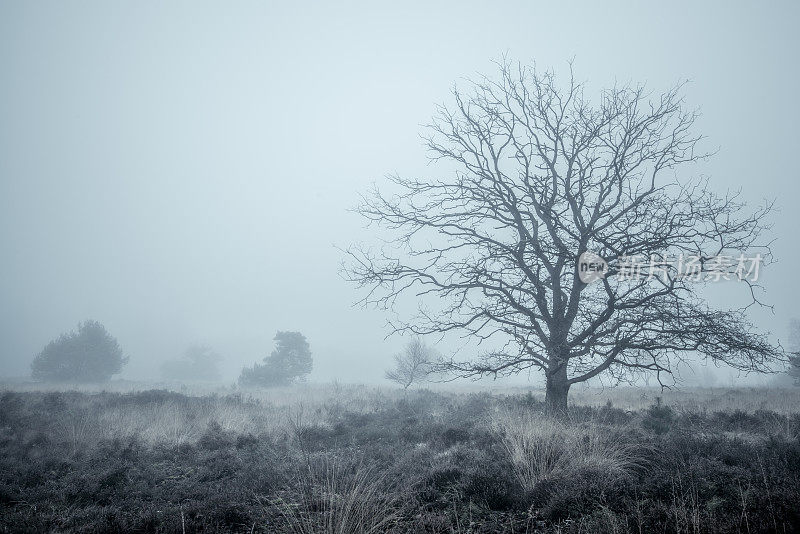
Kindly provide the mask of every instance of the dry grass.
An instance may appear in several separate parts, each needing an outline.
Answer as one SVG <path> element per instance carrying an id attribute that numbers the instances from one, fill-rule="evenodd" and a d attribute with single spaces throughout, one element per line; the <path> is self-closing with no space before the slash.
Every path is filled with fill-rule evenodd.
<path id="1" fill-rule="evenodd" d="M 241 394 L 245 398 L 282 408 L 302 406 L 308 412 L 334 405 L 349 412 L 360 413 L 403 397 L 403 391 L 390 385 L 361 385 L 333 383 L 310 383 L 287 387 L 264 389 L 208 384 L 147 383 L 116 380 L 104 384 L 66 385 L 17 381 L 0 382 L 0 390 L 13 391 L 64 391 L 133 393 L 154 389 L 163 389 L 194 396 Z M 654 387 L 591 387 L 579 385 L 570 390 L 570 405 L 600 407 L 610 402 L 614 407 L 632 411 L 645 409 L 661 398 L 662 403 L 677 410 L 706 412 L 738 410 L 749 413 L 761 410 L 785 414 L 800 413 L 800 387 L 718 387 L 714 388 L 680 387 L 664 390 Z M 538 387 L 516 386 L 498 386 L 491 382 L 426 384 L 427 389 L 449 394 L 488 393 L 498 396 L 532 394 L 539 399 L 544 400 L 544 391 Z"/>
<path id="2" fill-rule="evenodd" d="M 96 440 L 135 437 L 149 444 L 177 445 L 197 442 L 213 423 L 226 431 L 238 434 L 291 434 L 295 420 L 301 418 L 304 425 L 326 427 L 335 413 L 362 414 L 377 411 L 403 397 L 398 389 L 333 383 L 329 384 L 302 384 L 291 388 L 245 389 L 209 385 L 177 386 L 168 389 L 188 395 L 205 396 L 203 403 L 187 403 L 173 398 L 142 404 L 119 403 L 114 405 L 77 404 L 59 424 L 59 433 L 68 437 L 74 449 Z M 701 388 L 662 391 L 654 388 L 625 388 L 607 389 L 573 388 L 569 402 L 575 406 L 602 406 L 609 402 L 616 407 L 629 410 L 640 410 L 652 405 L 657 396 L 665 406 L 688 412 L 740 411 L 751 413 L 762 409 L 776 412 L 769 421 L 775 426 L 771 434 L 795 438 L 800 432 L 795 419 L 779 416 L 800 413 L 800 388 L 778 389 L 758 389 Z M 574 446 L 585 462 L 609 461 L 609 455 L 598 454 L 598 449 L 609 450 L 621 444 L 603 444 L 601 430 L 590 426 L 566 427 L 554 421 L 544 421 L 526 413 L 506 413 L 492 427 L 506 433 L 505 443 L 516 463 L 523 467 L 531 456 L 532 465 L 519 468 L 527 472 L 526 480 L 535 481 L 539 474 L 560 470 L 562 449 Z M 100 386 L 65 386 L 25 383 L 3 384 L 3 390 L 52 391 L 78 390 L 88 392 L 112 391 L 129 394 L 146 389 L 152 385 L 117 381 Z M 489 392 L 499 396 L 531 391 L 536 398 L 544 399 L 543 393 L 524 388 L 498 388 Z M 432 388 L 456 394 L 476 389 L 472 387 L 460 388 L 434 384 Z M 224 395 L 238 395 L 244 402 L 226 402 Z M 618 450 L 618 455 L 623 459 L 628 451 Z M 555 450 L 548 450 L 550 440 Z"/>
<path id="3" fill-rule="evenodd" d="M 575 405 L 598 407 L 610 402 L 616 407 L 628 410 L 642 410 L 655 403 L 657 398 L 661 398 L 663 404 L 680 411 L 709 412 L 738 410 L 749 413 L 761 410 L 774 412 L 781 414 L 800 413 L 800 387 L 774 388 L 759 388 L 755 387 L 739 388 L 701 388 L 695 387 L 660 390 L 652 387 L 585 388 L 577 387 L 570 390 L 570 402 Z"/>
<path id="4" fill-rule="evenodd" d="M 131 403 L 120 402 L 108 404 L 98 403 L 89 397 L 83 398 L 71 405 L 69 410 L 57 424 L 59 435 L 68 436 L 74 448 L 105 439 L 137 438 L 150 445 L 159 444 L 174 446 L 198 441 L 213 423 L 223 430 L 237 434 L 262 434 L 277 435 L 292 434 L 295 420 L 301 418 L 305 425 L 327 427 L 332 414 L 341 412 L 360 413 L 378 408 L 387 402 L 387 398 L 378 391 L 362 387 L 320 386 L 304 386 L 292 389 L 286 388 L 267 390 L 238 391 L 237 395 L 242 401 L 232 401 L 218 395 L 223 391 L 215 391 L 212 396 L 202 397 L 202 402 L 184 402 L 177 396 L 154 397 L 151 401 Z M 56 386 L 25 389 L 41 390 L 57 394 L 65 390 Z M 125 387 L 125 394 L 134 394 Z M 90 392 L 95 388 L 85 388 Z"/>
<path id="5" fill-rule="evenodd" d="M 767 412 L 751 413 L 778 394 L 753 390 L 692 390 L 693 399 L 707 397 L 709 405 L 741 407 L 750 398 L 750 414 L 733 410 L 684 412 L 662 406 L 681 401 L 676 395 L 635 414 L 609 408 L 575 408 L 566 422 L 544 417 L 541 393 L 505 397 L 509 390 L 475 394 L 388 391 L 376 387 L 329 385 L 263 391 L 223 390 L 195 397 L 154 390 L 138 393 L 88 394 L 68 392 L 0 394 L 0 442 L 6 483 L 0 490 L 6 504 L 0 516 L 0 530 L 61 531 L 163 531 L 184 531 L 271 532 L 479 532 L 525 531 L 531 520 L 553 532 L 626 532 L 631 525 L 640 532 L 733 532 L 760 523 L 774 531 L 800 524 L 796 458 L 800 419 Z M 633 391 L 606 390 L 617 407 Z M 787 392 L 786 411 L 797 414 L 794 392 Z M 575 390 L 574 406 L 586 400 L 587 391 Z"/>
<path id="6" fill-rule="evenodd" d="M 276 502 L 291 532 L 298 534 L 368 534 L 384 532 L 398 520 L 398 504 L 395 492 L 387 491 L 384 478 L 367 467 L 361 465 L 348 468 L 333 459 L 324 457 L 316 462 L 309 462 L 301 474 L 301 490 L 299 502 L 291 503 L 280 501 Z"/>
<path id="7" fill-rule="evenodd" d="M 547 479 L 575 476 L 587 471 L 602 473 L 606 481 L 611 482 L 628 476 L 642 462 L 634 446 L 615 438 L 596 423 L 571 424 L 525 410 L 506 410 L 499 413 L 491 426 L 498 436 L 514 468 L 516 477 L 526 491 L 530 491 L 539 483 Z"/>

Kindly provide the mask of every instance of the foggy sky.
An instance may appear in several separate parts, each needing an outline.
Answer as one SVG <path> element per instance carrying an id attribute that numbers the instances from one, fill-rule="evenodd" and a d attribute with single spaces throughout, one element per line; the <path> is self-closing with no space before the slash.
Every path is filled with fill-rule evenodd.
<path id="1" fill-rule="evenodd" d="M 393 171 L 406 176 L 435 176 L 419 137 L 438 103 L 447 102 L 452 84 L 478 72 L 495 73 L 491 61 L 502 55 L 565 72 L 569 58 L 591 94 L 618 81 L 644 82 L 658 93 L 687 78 L 686 104 L 703 110 L 695 128 L 719 154 L 693 171 L 708 174 L 716 191 L 740 188 L 748 200 L 777 199 L 773 248 L 779 262 L 761 272 L 774 313 L 758 309 L 752 316 L 758 325 L 784 338 L 789 317 L 798 317 L 798 169 L 798 65 L 800 6 L 796 3 L 671 2 L 667 3 L 585 2 L 567 10 L 547 3 L 399 3 L 155 2 L 0 2 L 0 376 L 27 375 L 31 359 L 51 339 L 89 317 L 103 322 L 131 358 L 122 378 L 156 378 L 161 360 L 177 357 L 189 343 L 208 343 L 226 357 L 225 374 L 228 379 L 269 352 L 276 330 L 302 330 L 311 344 L 315 362 L 314 380 L 378 381 L 404 339 L 386 336 L 385 313 L 351 306 L 360 293 L 337 275 L 342 254 L 334 247 L 371 239 L 358 216 L 347 211 L 372 182 Z M 728 305 L 728 286 L 711 290 L 715 302 Z"/>

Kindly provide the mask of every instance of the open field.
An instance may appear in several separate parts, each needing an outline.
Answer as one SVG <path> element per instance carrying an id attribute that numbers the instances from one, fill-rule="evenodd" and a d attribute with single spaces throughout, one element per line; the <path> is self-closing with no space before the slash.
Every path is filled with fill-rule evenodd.
<path id="1" fill-rule="evenodd" d="M 664 392 L 640 389 L 574 390 L 569 420 L 559 422 L 543 415 L 542 394 L 511 388 L 491 391 L 445 389 L 403 392 L 366 386 L 334 385 L 237 392 L 184 387 L 185 391 L 139 390 L 132 384 L 109 384 L 106 391 L 66 391 L 8 383 L 0 397 L 0 527 L 1 531 L 168 532 L 799 532 L 800 528 L 800 389 L 698 389 Z"/>

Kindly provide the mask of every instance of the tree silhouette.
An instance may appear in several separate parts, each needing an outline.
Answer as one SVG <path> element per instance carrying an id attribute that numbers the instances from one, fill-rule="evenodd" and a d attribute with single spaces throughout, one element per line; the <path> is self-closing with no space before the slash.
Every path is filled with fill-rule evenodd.
<path id="1" fill-rule="evenodd" d="M 386 372 L 385 377 L 401 386 L 406 390 L 413 384 L 426 380 L 433 370 L 433 366 L 435 362 L 435 358 L 433 353 L 421 339 L 417 338 L 407 344 L 402 352 L 394 356 L 394 366 Z"/>
<path id="2" fill-rule="evenodd" d="M 278 332 L 274 338 L 277 343 L 276 349 L 265 359 L 263 364 L 255 364 L 251 367 L 243 369 L 239 379 L 240 385 L 269 387 L 287 385 L 303 379 L 311 372 L 313 363 L 309 345 L 305 337 L 299 332 Z"/>
<path id="3" fill-rule="evenodd" d="M 656 97 L 637 86 L 612 87 L 593 100 L 584 95 L 585 86 L 572 76 L 561 86 L 553 73 L 501 61 L 499 79 L 478 78 L 465 93 L 455 88 L 453 105 L 442 105 L 425 136 L 432 160 L 446 167 L 436 179 L 389 177 L 392 194 L 373 188 L 357 210 L 369 221 L 391 232 L 378 248 L 351 246 L 344 277 L 370 290 L 362 302 L 388 308 L 404 293 L 420 297 L 419 313 L 392 325 L 395 331 L 422 335 L 462 331 L 480 343 L 496 342 L 498 348 L 468 361 L 447 360 L 447 369 L 461 376 L 503 375 L 535 367 L 545 375 L 547 404 L 554 411 L 566 410 L 569 387 L 603 373 L 623 380 L 638 372 L 654 373 L 660 382 L 686 354 L 696 353 L 744 371 L 766 371 L 772 361 L 786 356 L 753 328 L 742 309 L 714 310 L 697 294 L 716 257 L 758 252 L 766 263 L 771 253 L 761 238 L 770 204 L 748 213 L 736 194 L 716 195 L 704 179 L 679 179 L 677 170 L 707 156 L 697 150 L 701 137 L 692 131 L 698 113 L 686 110 L 678 87 Z M 645 268 L 639 277 L 630 276 L 622 263 L 632 258 L 678 258 L 695 255 L 702 280 L 692 280 L 675 264 Z M 609 263 L 604 277 L 586 284 L 575 266 L 582 253 L 596 253 Z M 744 279 L 748 295 L 756 302 L 754 280 Z"/>
<path id="4" fill-rule="evenodd" d="M 48 344 L 32 361 L 32 377 L 37 380 L 55 382 L 101 382 L 109 380 L 113 375 L 119 373 L 128 359 L 123 353 L 116 339 L 109 334 L 101 323 L 89 320 L 78 325 L 77 331 L 63 334 Z"/>

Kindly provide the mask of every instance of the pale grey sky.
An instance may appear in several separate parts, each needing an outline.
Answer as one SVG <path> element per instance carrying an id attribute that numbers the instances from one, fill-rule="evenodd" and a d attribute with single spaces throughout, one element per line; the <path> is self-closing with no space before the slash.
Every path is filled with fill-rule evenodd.
<path id="1" fill-rule="evenodd" d="M 342 256 L 333 246 L 370 238 L 357 217 L 347 211 L 371 182 L 390 172 L 434 176 L 419 137 L 437 102 L 447 101 L 452 83 L 479 72 L 492 73 L 491 60 L 503 55 L 563 71 L 573 56 L 577 76 L 588 81 L 590 92 L 618 81 L 645 82 L 657 92 L 687 78 L 686 101 L 704 112 L 696 127 L 720 153 L 701 169 L 719 190 L 741 187 L 747 199 L 776 198 L 781 211 L 774 215 L 775 253 L 780 262 L 761 273 L 776 314 L 759 311 L 752 316 L 760 326 L 784 336 L 789 317 L 797 315 L 797 202 L 800 198 L 797 164 L 800 3 L 792 2 L 580 2 L 562 8 L 550 2 L 291 3 L 263 2 L 0 2 L 0 375 L 26 375 L 32 357 L 47 341 L 90 317 L 103 322 L 132 358 L 123 378 L 155 377 L 159 363 L 194 342 L 208 342 L 227 358 L 226 375 L 233 380 L 243 364 L 256 361 L 270 351 L 276 330 L 300 330 L 307 335 L 315 356 L 315 379 L 378 380 L 403 339 L 385 339 L 384 314 L 350 306 L 359 294 L 336 274 Z"/>

